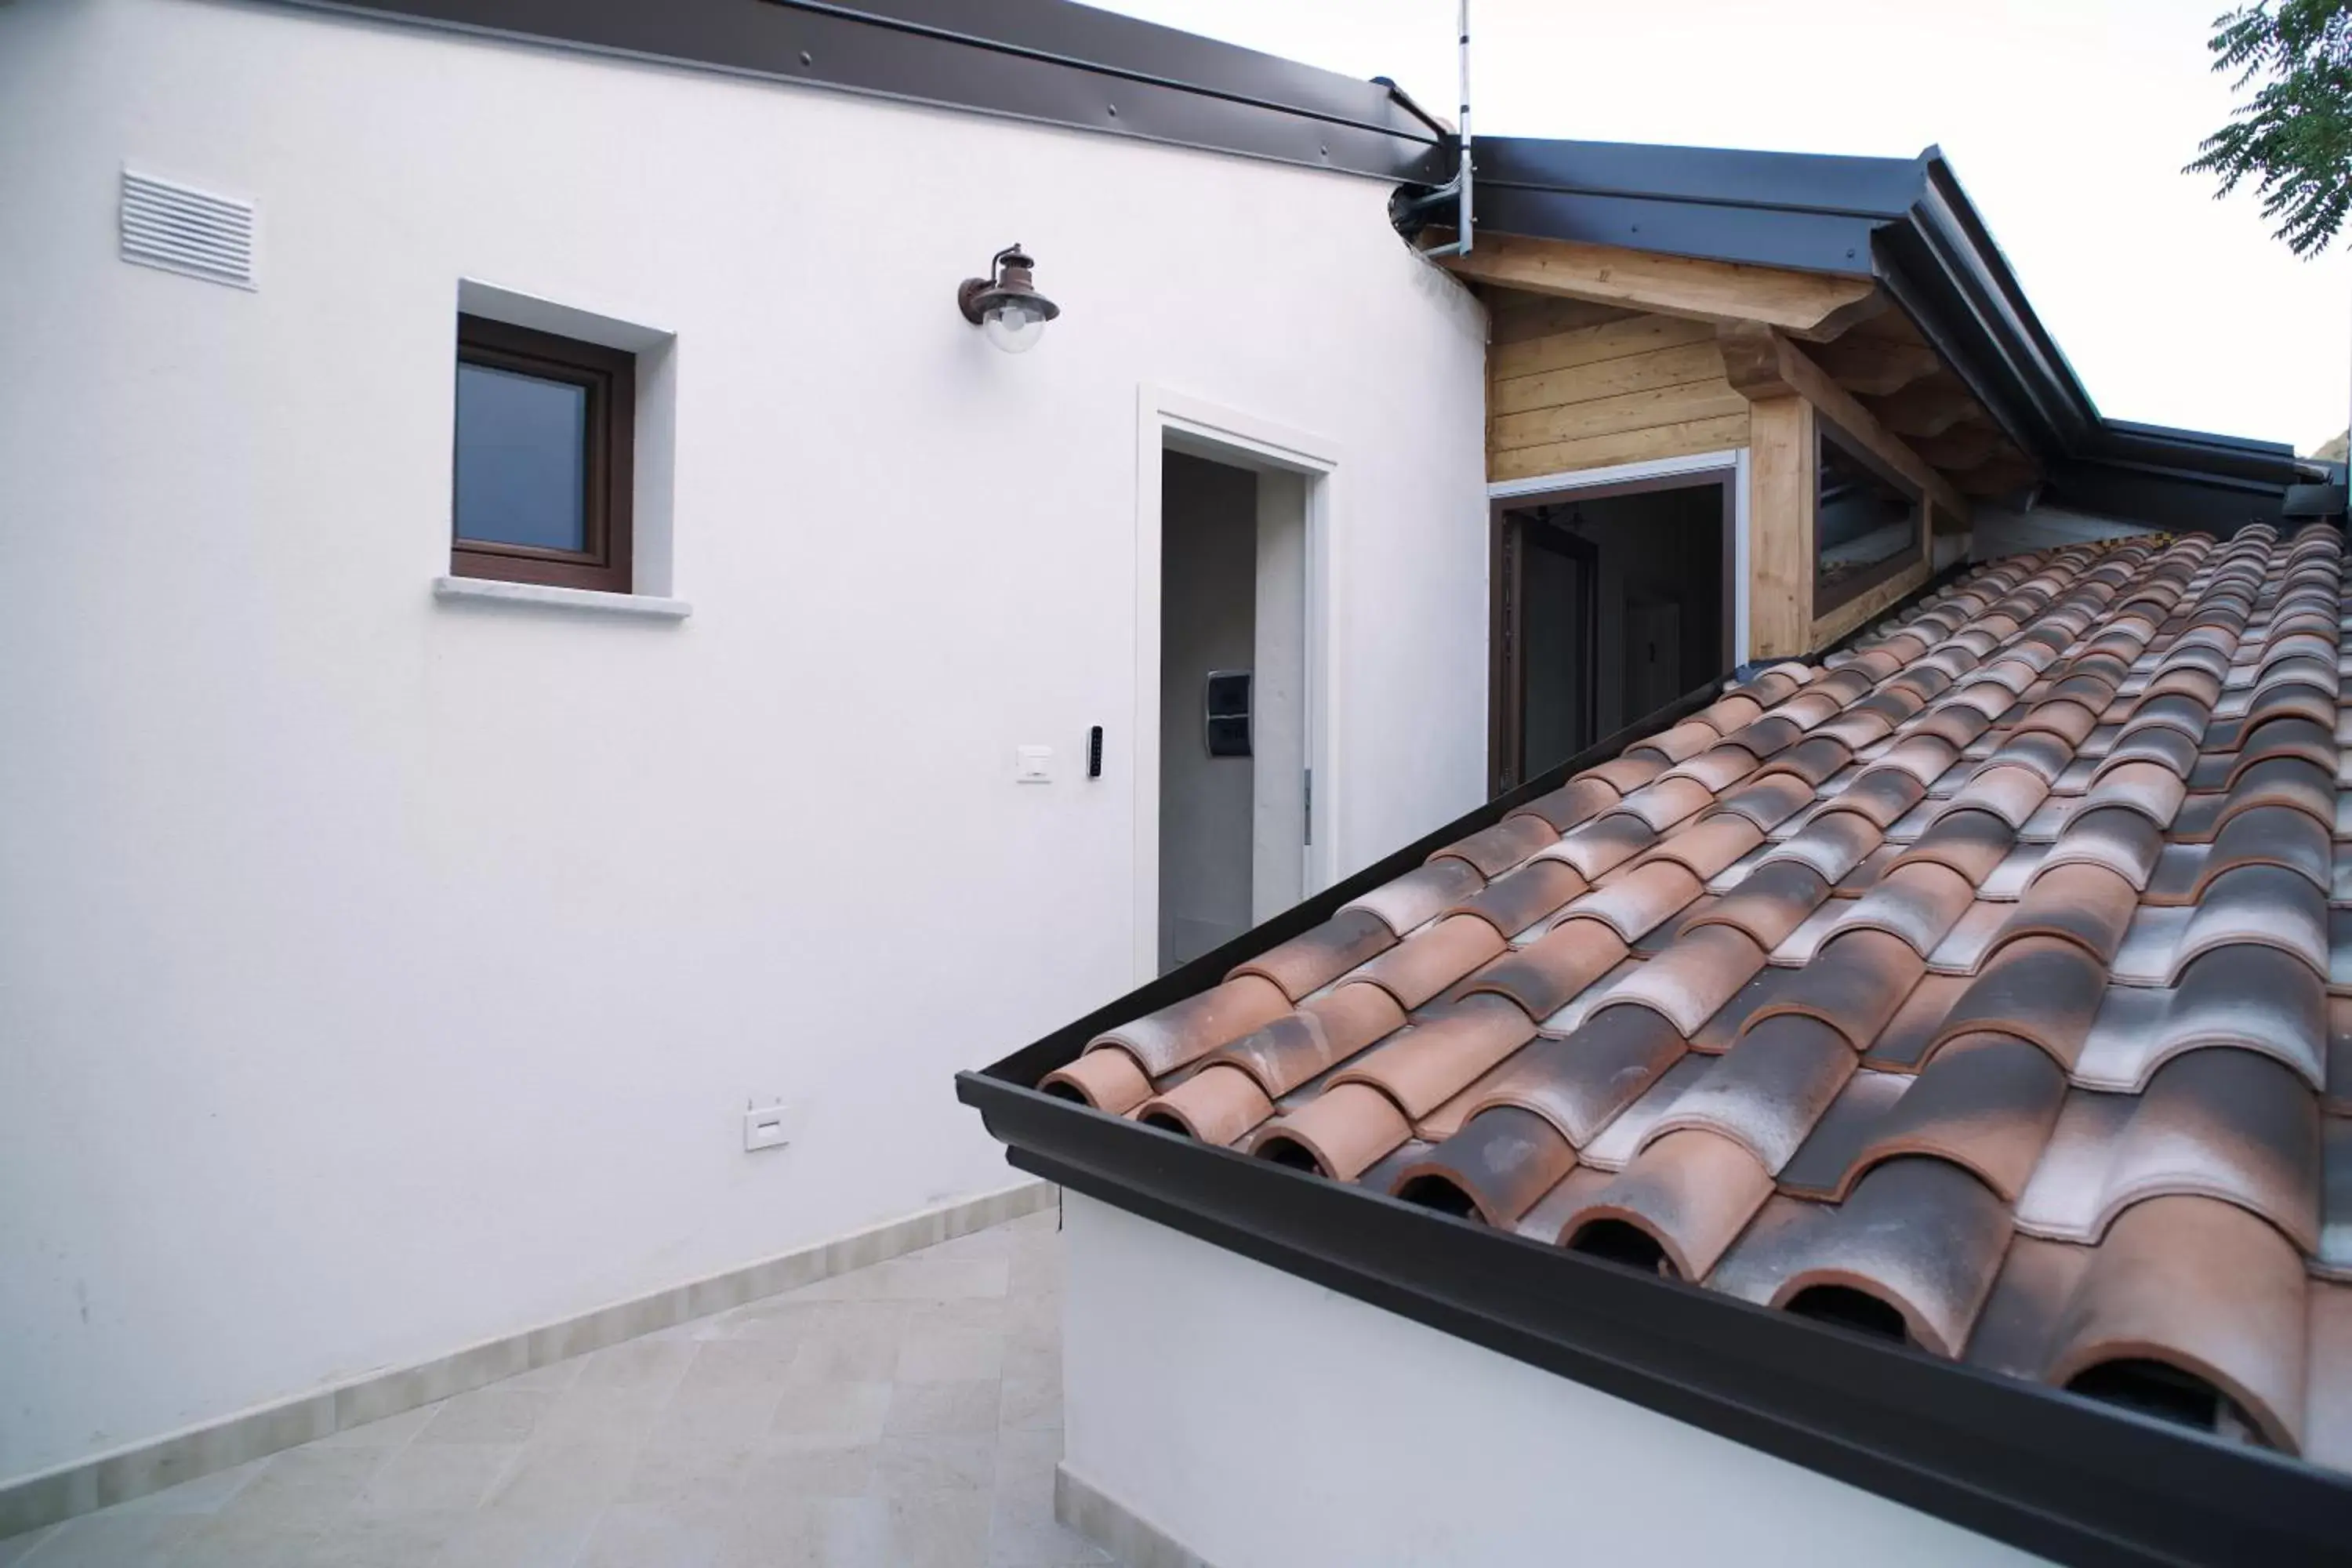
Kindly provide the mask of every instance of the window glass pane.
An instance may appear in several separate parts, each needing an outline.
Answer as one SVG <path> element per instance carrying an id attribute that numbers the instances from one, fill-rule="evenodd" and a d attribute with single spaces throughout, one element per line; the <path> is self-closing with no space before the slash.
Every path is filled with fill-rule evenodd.
<path id="1" fill-rule="evenodd" d="M 460 363 L 457 388 L 456 492 L 457 535 L 471 541 L 583 551 L 587 547 L 584 502 L 587 389 L 582 386 L 484 365 Z"/>
<path id="2" fill-rule="evenodd" d="M 1816 518 L 1817 589 L 1831 591 L 1893 557 L 1917 553 L 1918 503 L 1835 442 L 1823 437 L 1819 449 L 1819 497 Z"/>

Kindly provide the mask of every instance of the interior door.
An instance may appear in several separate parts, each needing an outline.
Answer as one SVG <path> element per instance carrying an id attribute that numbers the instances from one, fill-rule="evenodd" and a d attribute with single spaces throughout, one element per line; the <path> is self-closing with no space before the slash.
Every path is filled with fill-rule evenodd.
<path id="1" fill-rule="evenodd" d="M 1564 761 L 1597 742 L 1597 630 L 1598 552 L 1591 542 L 1550 523 L 1541 513 L 1509 513 L 1500 534 L 1497 672 L 1504 687 L 1496 788 L 1506 791 Z"/>

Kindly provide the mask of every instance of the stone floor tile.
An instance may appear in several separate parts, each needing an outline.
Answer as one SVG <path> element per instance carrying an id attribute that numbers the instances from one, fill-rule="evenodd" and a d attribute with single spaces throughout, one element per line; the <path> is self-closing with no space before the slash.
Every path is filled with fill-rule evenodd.
<path id="1" fill-rule="evenodd" d="M 882 1436 L 894 1386 L 887 1382 L 793 1382 L 783 1386 L 771 1419 L 770 1430 L 773 1435 L 825 1438 L 846 1442 L 869 1442 Z"/>
<path id="2" fill-rule="evenodd" d="M 741 1309 L 729 1315 L 730 1340 L 770 1341 L 789 1344 L 829 1337 L 892 1338 L 906 1331 L 916 1314 L 929 1305 L 890 1300 L 803 1300 L 786 1298 Z"/>
<path id="3" fill-rule="evenodd" d="M 803 1438 L 773 1439 L 757 1447 L 744 1472 L 746 1484 L 757 1493 L 784 1497 L 855 1497 L 866 1495 L 872 1488 L 876 1446 L 872 1444 L 837 1444 Z"/>
<path id="4" fill-rule="evenodd" d="M 734 1338 L 700 1342 L 677 1387 L 678 1393 L 716 1388 L 730 1389 L 759 1384 L 780 1384 L 789 1378 L 798 1346 L 793 1342 L 767 1339 Z"/>
<path id="5" fill-rule="evenodd" d="M 212 1521 L 202 1516 L 163 1513 L 126 1513 L 110 1510 L 68 1521 L 43 1540 L 38 1549 L 23 1558 L 26 1568 L 163 1568 L 175 1562 L 193 1533 Z"/>
<path id="6" fill-rule="evenodd" d="M 939 1490 L 992 1491 L 994 1484 L 995 1442 L 992 1435 L 924 1435 L 920 1436 L 886 1436 L 874 1446 L 874 1490 L 879 1495 L 891 1496 Z"/>
<path id="7" fill-rule="evenodd" d="M 572 1514 L 536 1513 L 522 1516 L 486 1510 L 467 1519 L 425 1568 L 574 1568 L 604 1510 L 600 1507 Z"/>
<path id="8" fill-rule="evenodd" d="M 887 1327 L 844 1328 L 796 1340 L 789 1380 L 801 1383 L 830 1381 L 840 1382 L 887 1381 L 895 1377 L 901 1341 L 896 1323 Z"/>
<path id="9" fill-rule="evenodd" d="M 541 1436 L 523 1446 L 478 1504 L 482 1513 L 521 1517 L 591 1515 L 622 1494 L 646 1439 L 625 1436 Z"/>
<path id="10" fill-rule="evenodd" d="M 370 1479 L 354 1501 L 354 1510 L 364 1514 L 442 1510 L 470 1511 L 477 1508 L 521 1451 L 521 1444 L 415 1444 L 393 1453 Z"/>
<path id="11" fill-rule="evenodd" d="M 999 1424 L 999 1381 L 989 1378 L 949 1382 L 901 1383 L 895 1386 L 885 1424 L 885 1433 L 895 1435 L 993 1433 Z"/>
<path id="12" fill-rule="evenodd" d="M 510 1444 L 529 1439 L 544 1412 L 562 1396 L 555 1392 L 509 1390 L 494 1385 L 454 1397 L 415 1436 L 415 1445 L 455 1444 Z"/>
<path id="13" fill-rule="evenodd" d="M 730 1438 L 709 1440 L 683 1440 L 650 1444 L 638 1455 L 614 1503 L 655 1505 L 692 1510 L 726 1510 L 740 1502 L 751 1465 L 764 1439 Z"/>
<path id="14" fill-rule="evenodd" d="M 900 1383 L 993 1379 L 1002 1375 L 1004 1349 L 1003 1335 L 995 1331 L 947 1330 L 921 1331 L 910 1329 L 900 1345 L 895 1377 Z"/>
<path id="15" fill-rule="evenodd" d="M 1061 1348 L 1058 1343 L 1041 1345 L 1026 1341 L 1017 1342 L 1008 1340 L 1003 1350 L 1002 1373 L 1004 1378 L 1048 1381 L 1058 1384 L 1062 1370 Z"/>
<path id="16" fill-rule="evenodd" d="M 1052 1469 L 1060 1453 L 1059 1269 L 1051 1213 L 963 1237 L 810 1288 L 558 1363 L 163 1491 L 138 1502 L 0 1543 L 1 1568 L 1071 1568 L 1105 1560 L 1051 1521 Z"/>
<path id="17" fill-rule="evenodd" d="M 667 1385 L 651 1384 L 635 1386 L 576 1386 L 555 1396 L 541 1415 L 531 1433 L 530 1441 L 641 1441 L 652 1428 L 669 1399 L 671 1389 Z"/>
<path id="18" fill-rule="evenodd" d="M 218 1509 L 213 1518 L 224 1525 L 216 1533 L 225 1541 L 248 1531 L 314 1531 L 340 1520 L 393 1454 L 385 1449 L 308 1445 L 282 1451 L 267 1461 L 261 1472 Z"/>
<path id="19" fill-rule="evenodd" d="M 391 1513 L 356 1513 L 325 1531 L 309 1548 L 303 1561 L 311 1568 L 416 1568 L 436 1559 L 469 1517 L 466 1512 L 452 1510 L 419 1510 Z"/>
<path id="20" fill-rule="evenodd" d="M 646 1338 L 639 1338 L 608 1347 L 579 1359 L 582 1364 L 572 1390 L 594 1388 L 637 1388 L 652 1385 L 666 1388 L 672 1386 L 683 1376 L 698 1348 L 694 1342 Z"/>
<path id="21" fill-rule="evenodd" d="M 734 1550 L 724 1520 L 715 1512 L 653 1503 L 625 1502 L 614 1505 L 601 1515 L 577 1558 L 577 1568 L 732 1568 L 741 1558 Z"/>
<path id="22" fill-rule="evenodd" d="M 987 1562 L 991 1500 L 981 1493 L 936 1492 L 892 1496 L 885 1500 L 877 1532 L 875 1563 L 898 1568 L 979 1568 Z"/>
<path id="23" fill-rule="evenodd" d="M 190 1531 L 170 1561 L 170 1568 L 310 1568 L 324 1531 L 340 1520 L 340 1511 L 320 1518 L 291 1517 L 274 1511 L 241 1512 L 234 1506 L 215 1516 L 185 1516 Z M 37 1558 L 27 1568 L 42 1568 L 41 1560 Z"/>
<path id="24" fill-rule="evenodd" d="M 1001 1383 L 1001 1425 L 1007 1428 L 1059 1427 L 1062 1424 L 1062 1391 L 1059 1375 L 1050 1377 L 1007 1376 Z"/>
<path id="25" fill-rule="evenodd" d="M 1064 1454 L 1063 1432 L 1059 1427 L 1008 1430 L 1000 1433 L 997 1447 L 997 1484 L 1001 1487 L 1024 1482 L 1044 1484 L 1050 1495 L 1053 1473 Z"/>
<path id="26" fill-rule="evenodd" d="M 13 1568 L 33 1551 L 57 1534 L 61 1527 L 48 1526 L 0 1538 L 0 1568 Z"/>
<path id="27" fill-rule="evenodd" d="M 655 1445 L 698 1441 L 751 1440 L 767 1435 L 782 1394 L 779 1385 L 758 1382 L 732 1384 L 715 1383 L 680 1386 L 657 1414 L 647 1434 L 647 1443 Z"/>

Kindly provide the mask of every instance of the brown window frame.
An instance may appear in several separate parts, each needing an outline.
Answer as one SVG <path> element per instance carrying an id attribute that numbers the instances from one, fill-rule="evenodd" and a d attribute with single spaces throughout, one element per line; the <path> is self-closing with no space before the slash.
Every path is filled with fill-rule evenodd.
<path id="1" fill-rule="evenodd" d="M 582 386 L 587 393 L 583 487 L 585 549 L 576 552 L 464 538 L 457 532 L 455 418 L 453 408 L 451 558 L 452 574 L 465 577 L 626 594 L 633 590 L 632 514 L 635 357 L 632 353 L 462 313 L 458 319 L 457 362 L 511 371 Z"/>
<path id="2" fill-rule="evenodd" d="M 1921 563 L 1926 558 L 1925 538 L 1928 501 L 1921 489 L 1893 468 L 1859 439 L 1816 409 L 1815 416 L 1816 439 L 1813 506 L 1814 533 L 1811 616 L 1816 619 Z M 1912 546 L 1867 567 L 1831 587 L 1822 581 L 1819 529 L 1823 449 L 1833 444 L 1844 456 L 1911 500 L 1914 527 Z"/>

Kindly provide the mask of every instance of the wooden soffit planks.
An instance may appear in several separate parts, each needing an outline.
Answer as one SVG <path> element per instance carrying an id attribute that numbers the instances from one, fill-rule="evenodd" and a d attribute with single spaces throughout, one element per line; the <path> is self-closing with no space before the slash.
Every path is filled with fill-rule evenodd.
<path id="1" fill-rule="evenodd" d="M 1965 526 L 1971 515 L 1969 504 L 1957 489 L 1918 452 L 1892 432 L 1775 325 L 1759 321 L 1746 321 L 1717 329 L 1727 377 L 1733 387 L 1755 403 L 1794 395 L 1805 400 L 1890 467 L 1921 488 L 1938 520 L 1950 519 L 1953 526 Z"/>
<path id="2" fill-rule="evenodd" d="M 1756 321 L 1802 340 L 1827 340 L 1885 306 L 1873 279 L 1665 255 L 1580 242 L 1482 234 L 1470 255 L 1444 258 L 1442 264 L 1462 279 L 1515 289 L 1725 324 Z"/>

